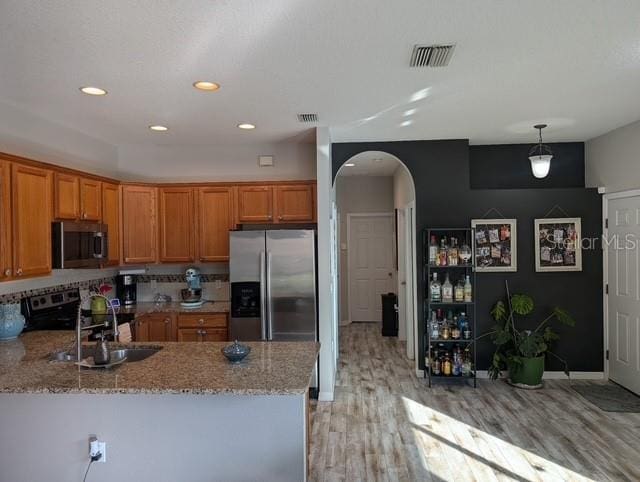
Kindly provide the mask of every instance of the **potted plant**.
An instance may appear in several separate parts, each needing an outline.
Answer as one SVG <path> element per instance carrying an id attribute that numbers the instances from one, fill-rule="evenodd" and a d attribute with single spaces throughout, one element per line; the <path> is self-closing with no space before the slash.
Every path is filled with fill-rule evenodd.
<path id="1" fill-rule="evenodd" d="M 548 353 L 563 362 L 565 375 L 569 376 L 568 365 L 565 361 L 549 350 L 549 345 L 559 337 L 551 325 L 555 322 L 569 326 L 575 326 L 575 320 L 563 309 L 554 307 L 549 315 L 539 322 L 535 329 L 522 329 L 518 326 L 524 320 L 520 319 L 532 313 L 534 309 L 534 300 L 526 294 L 510 294 L 508 283 L 505 281 L 507 297 L 506 301 L 498 300 L 490 312 L 496 323 L 491 332 L 485 334 L 491 336 L 496 347 L 489 372 L 491 378 L 496 379 L 501 375 L 501 371 L 506 368 L 509 373 L 509 382 L 516 386 L 524 388 L 538 388 L 542 386 L 545 356 Z"/>

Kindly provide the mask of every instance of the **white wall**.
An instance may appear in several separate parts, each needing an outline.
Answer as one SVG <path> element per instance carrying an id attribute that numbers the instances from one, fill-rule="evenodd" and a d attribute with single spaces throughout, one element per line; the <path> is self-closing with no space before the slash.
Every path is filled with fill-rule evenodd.
<path id="1" fill-rule="evenodd" d="M 406 205 L 415 200 L 415 190 L 413 181 L 409 172 L 404 166 L 398 166 L 393 176 L 393 185 L 394 207 L 398 209 L 404 208 Z"/>
<path id="2" fill-rule="evenodd" d="M 341 321 L 349 320 L 350 316 L 348 312 L 348 288 L 347 284 L 348 274 L 348 260 L 347 241 L 348 237 L 347 224 L 347 214 L 352 213 L 394 213 L 394 179 L 389 176 L 338 176 L 336 180 L 336 200 L 340 222 L 340 273 L 339 277 L 340 289 L 340 305 L 339 316 Z"/>
<path id="3" fill-rule="evenodd" d="M 118 168 L 117 150 L 115 146 L 82 132 L 51 122 L 31 113 L 18 109 L 7 103 L 0 102 L 0 109 L 3 113 L 0 117 L 0 151 L 41 161 L 78 169 L 105 176 L 116 177 Z"/>
<path id="4" fill-rule="evenodd" d="M 0 481 L 14 482 L 29 481 L 68 482 L 81 481 L 88 464 L 88 440 L 91 433 L 106 443 L 106 462 L 92 464 L 87 482 L 134 481 L 138 482 L 211 481 L 305 481 L 306 450 L 305 395 L 243 396 L 219 395 L 137 394 L 90 394 L 0 393 L 0 412 Z M 74 384 L 72 368 L 68 367 L 69 385 Z M 117 372 L 101 374 L 117 381 Z"/>
<path id="5" fill-rule="evenodd" d="M 603 135 L 587 141 L 585 146 L 586 164 L 586 186 L 591 187 L 606 187 L 607 192 L 614 192 L 640 188 L 640 121 L 621 127 Z"/>
<path id="6" fill-rule="evenodd" d="M 314 143 L 302 142 L 290 142 L 286 143 L 233 145 L 180 146 L 162 145 L 126 145 L 118 148 L 119 166 L 123 178 L 130 181 L 240 181 L 263 180 L 303 180 L 316 178 L 316 147 Z M 273 155 L 275 166 L 271 167 L 258 167 L 258 155 Z"/>
<path id="7" fill-rule="evenodd" d="M 321 344 L 319 359 L 319 371 L 320 381 L 319 400 L 324 401 L 332 401 L 334 397 L 334 389 L 338 350 L 336 308 L 336 287 L 333 282 L 337 277 L 332 270 L 331 260 L 332 246 L 331 238 L 332 214 L 332 205 L 334 201 L 331 156 L 331 141 L 329 129 L 325 127 L 316 128 L 317 182 L 318 269 L 319 340 Z"/>

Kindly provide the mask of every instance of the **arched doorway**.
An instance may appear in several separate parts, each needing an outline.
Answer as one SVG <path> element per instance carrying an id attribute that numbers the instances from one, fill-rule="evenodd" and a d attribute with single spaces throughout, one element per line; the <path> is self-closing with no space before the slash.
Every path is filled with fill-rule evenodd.
<path id="1" fill-rule="evenodd" d="M 398 157 L 383 151 L 366 151 L 357 154 L 345 161 L 337 172 L 334 181 L 334 193 L 336 216 L 336 229 L 334 255 L 338 265 L 337 273 L 338 309 L 340 324 L 344 326 L 353 322 L 379 322 L 381 293 L 394 292 L 398 297 L 398 339 L 406 343 L 406 356 L 417 361 L 417 291 L 415 200 L 415 184 L 407 167 Z M 386 252 L 388 229 L 392 237 L 389 252 Z"/>

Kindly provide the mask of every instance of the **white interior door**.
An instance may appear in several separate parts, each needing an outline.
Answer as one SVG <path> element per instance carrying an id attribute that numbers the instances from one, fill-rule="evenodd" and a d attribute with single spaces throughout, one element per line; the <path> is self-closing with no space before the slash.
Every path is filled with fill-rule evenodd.
<path id="1" fill-rule="evenodd" d="M 397 212 L 397 242 L 398 258 L 397 281 L 398 307 L 398 340 L 406 340 L 407 326 L 407 298 L 406 289 L 407 285 L 406 280 L 406 242 L 405 211 L 400 208 Z"/>
<path id="2" fill-rule="evenodd" d="M 609 292 L 608 301 L 609 378 L 619 384 L 640 395 L 640 294 L 638 244 L 640 240 L 640 196 L 608 199 L 607 217 L 609 221 L 607 255 Z"/>
<path id="3" fill-rule="evenodd" d="M 381 294 L 393 291 L 393 278 L 394 264 L 393 259 L 394 219 L 392 214 L 384 215 L 360 215 L 348 214 L 348 223 L 349 304 L 351 321 L 378 322 L 382 320 L 381 299 Z"/>

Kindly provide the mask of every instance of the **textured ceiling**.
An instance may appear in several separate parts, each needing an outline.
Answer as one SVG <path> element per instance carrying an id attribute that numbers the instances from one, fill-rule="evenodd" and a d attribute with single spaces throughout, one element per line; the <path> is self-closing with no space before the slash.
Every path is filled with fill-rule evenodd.
<path id="1" fill-rule="evenodd" d="M 297 123 L 296 113 L 316 112 L 337 141 L 467 138 L 473 143 L 524 142 L 535 141 L 534 122 L 548 122 L 547 140 L 585 140 L 640 118 L 640 1 L 550 0 L 512 1 L 434 0 L 253 0 L 223 1 L 201 0 L 131 0 L 45 2 L 38 0 L 3 0 L 0 4 L 0 102 L 115 145 L 136 144 L 200 145 L 278 142 L 296 139 L 309 125 Z M 439 69 L 410 69 L 408 65 L 413 44 L 456 43 L 450 66 Z M 217 93 L 201 93 L 190 86 L 197 79 L 214 80 L 223 86 Z M 110 94 L 99 99 L 79 94 L 78 87 L 89 84 L 106 88 Z M 148 131 L 148 124 L 168 124 L 170 131 L 161 135 Z M 241 121 L 257 124 L 256 131 L 240 131 L 234 126 Z M 11 121 L 1 108 L 0 124 Z"/>

